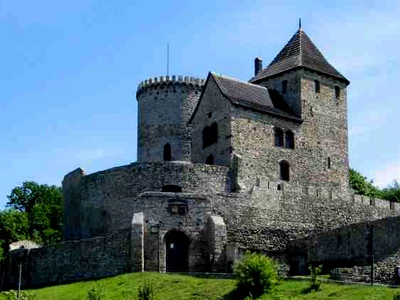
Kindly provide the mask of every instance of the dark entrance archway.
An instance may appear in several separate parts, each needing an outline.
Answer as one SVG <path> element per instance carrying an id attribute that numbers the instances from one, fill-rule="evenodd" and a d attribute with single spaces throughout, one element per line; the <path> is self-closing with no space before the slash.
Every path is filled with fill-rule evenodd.
<path id="1" fill-rule="evenodd" d="M 166 272 L 188 272 L 188 260 L 189 240 L 187 236 L 183 232 L 175 230 L 170 230 L 166 235 L 165 242 L 166 240 Z"/>

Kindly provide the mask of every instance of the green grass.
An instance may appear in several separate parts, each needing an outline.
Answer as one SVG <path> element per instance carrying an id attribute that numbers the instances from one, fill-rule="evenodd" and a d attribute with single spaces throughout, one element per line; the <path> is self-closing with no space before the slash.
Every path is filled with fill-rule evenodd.
<path id="1" fill-rule="evenodd" d="M 103 287 L 107 293 L 107 299 L 118 300 L 131 300 L 136 299 L 138 287 L 146 281 L 152 282 L 155 294 L 155 299 L 163 300 L 174 299 L 172 300 L 189 299 L 215 299 L 226 300 L 230 299 L 241 300 L 234 297 L 235 280 L 227 279 L 205 279 L 181 275 L 150 273 L 132 273 L 99 280 L 75 283 L 50 287 L 28 291 L 36 296 L 35 300 L 53 300 L 55 299 L 82 300 L 86 299 L 88 290 L 94 285 Z M 269 294 L 263 296 L 260 300 L 318 299 L 323 299 L 380 300 L 385 299 L 392 300 L 394 293 L 400 290 L 383 287 L 374 287 L 362 285 L 344 285 L 329 283 L 322 283 L 320 292 L 303 293 L 309 285 L 309 281 L 294 281 L 288 280 L 279 285 Z M 6 300 L 5 296 L 0 294 L 0 300 Z"/>

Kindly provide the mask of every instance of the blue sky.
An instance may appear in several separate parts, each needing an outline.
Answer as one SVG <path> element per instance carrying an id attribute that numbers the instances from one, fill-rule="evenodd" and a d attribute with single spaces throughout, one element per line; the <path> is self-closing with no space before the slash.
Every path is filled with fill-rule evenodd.
<path id="1" fill-rule="evenodd" d="M 107 1 L 22 1 L 0 0 L 0 96 L 0 208 L 3 207 L 12 188 L 27 180 L 43 183 L 60 185 L 64 174 L 80 166 L 88 173 L 136 161 L 136 146 L 137 106 L 135 94 L 138 83 L 147 78 L 166 74 L 166 44 L 170 43 L 170 74 L 205 77 L 210 70 L 247 81 L 253 74 L 253 58 L 261 56 L 265 64 L 269 63 L 295 32 L 300 16 L 305 31 L 330 62 L 351 81 L 348 92 L 350 165 L 383 186 L 400 177 L 400 142 L 396 129 L 400 127 L 400 104 L 398 90 L 400 79 L 400 1 L 306 1 L 267 1 L 263 0 L 243 1 L 137 1 L 131 0 Z"/>

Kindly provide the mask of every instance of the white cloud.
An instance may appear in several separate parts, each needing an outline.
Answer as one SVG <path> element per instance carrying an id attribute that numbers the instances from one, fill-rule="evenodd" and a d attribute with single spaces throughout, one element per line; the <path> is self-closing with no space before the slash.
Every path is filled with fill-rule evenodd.
<path id="1" fill-rule="evenodd" d="M 386 187 L 387 186 L 393 182 L 393 180 L 397 180 L 400 181 L 400 162 L 396 162 L 398 163 L 394 163 L 388 164 L 383 168 L 377 171 L 375 171 L 374 175 L 374 183 L 378 186 L 382 188 Z"/>

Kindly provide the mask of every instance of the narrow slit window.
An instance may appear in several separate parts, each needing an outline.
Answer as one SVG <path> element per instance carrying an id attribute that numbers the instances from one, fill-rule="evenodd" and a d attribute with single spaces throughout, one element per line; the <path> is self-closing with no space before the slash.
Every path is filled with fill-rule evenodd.
<path id="1" fill-rule="evenodd" d="M 283 147 L 283 131 L 279 128 L 275 128 L 274 132 L 274 136 L 275 142 L 274 140 L 275 146 L 279 147 Z"/>
<path id="2" fill-rule="evenodd" d="M 331 159 L 329 156 L 327 159 L 327 163 L 328 169 L 331 169 Z"/>
<path id="3" fill-rule="evenodd" d="M 289 181 L 290 177 L 290 166 L 288 162 L 286 161 L 282 161 L 279 163 L 280 167 L 280 180 L 287 181 Z"/>
<path id="4" fill-rule="evenodd" d="M 172 157 L 171 156 L 171 145 L 168 143 L 164 145 L 163 153 L 163 157 L 164 161 L 171 161 Z"/>
<path id="5" fill-rule="evenodd" d="M 320 82 L 317 80 L 314 81 L 315 85 L 315 93 L 320 93 Z"/>
<path id="6" fill-rule="evenodd" d="M 336 99 L 340 99 L 341 93 L 341 91 L 339 87 L 337 86 L 336 85 L 334 89 L 335 91 L 335 97 Z"/>

